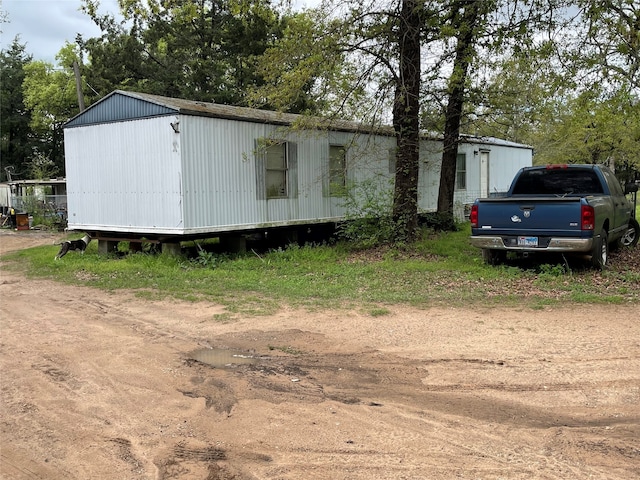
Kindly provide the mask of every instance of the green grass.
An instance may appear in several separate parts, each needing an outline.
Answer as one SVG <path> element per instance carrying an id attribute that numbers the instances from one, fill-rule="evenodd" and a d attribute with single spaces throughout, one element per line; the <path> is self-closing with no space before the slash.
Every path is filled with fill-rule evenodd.
<path id="1" fill-rule="evenodd" d="M 141 253 L 109 257 L 98 255 L 96 243 L 91 243 L 85 255 L 71 253 L 59 261 L 52 261 L 58 247 L 52 246 L 34 248 L 8 255 L 5 259 L 5 267 L 22 270 L 31 276 L 50 278 L 66 283 L 87 285 L 111 291 L 128 289 L 145 298 L 176 298 L 190 301 L 205 300 L 225 305 L 229 314 L 218 321 L 231 321 L 236 314 L 272 314 L 285 305 L 315 309 L 355 309 L 373 316 L 388 315 L 391 306 L 400 304 L 422 308 L 438 305 L 484 308 L 498 305 L 535 308 L 572 303 L 623 303 L 640 301 L 640 272 L 628 269 L 628 263 L 616 266 L 614 252 L 611 267 L 603 272 L 597 272 L 577 263 L 567 271 L 565 263 L 533 265 L 514 260 L 503 266 L 493 267 L 484 264 L 479 250 L 470 246 L 468 239 L 470 232 L 468 224 L 459 231 L 450 233 L 425 232 L 422 239 L 411 246 L 402 248 L 384 247 L 363 251 L 352 251 L 344 245 L 311 247 L 291 247 L 258 255 L 252 252 L 236 257 L 210 254 L 198 259 Z"/>

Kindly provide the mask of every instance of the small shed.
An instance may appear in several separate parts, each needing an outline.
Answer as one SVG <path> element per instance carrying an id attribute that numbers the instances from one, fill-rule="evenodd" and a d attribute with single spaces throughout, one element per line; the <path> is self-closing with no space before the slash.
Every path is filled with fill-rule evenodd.
<path id="1" fill-rule="evenodd" d="M 50 215 L 59 217 L 63 220 L 66 215 L 66 178 L 50 178 L 48 179 L 27 179 L 13 180 L 0 184 L 0 210 L 3 214 L 7 212 L 9 208 L 13 207 L 19 212 L 35 215 Z"/>
<path id="2" fill-rule="evenodd" d="M 360 123 L 309 118 L 296 115 L 122 91 L 114 91 L 66 123 L 64 128 L 69 229 L 84 231 L 99 239 L 142 238 L 168 242 L 281 228 L 306 227 L 334 223 L 344 218 L 348 208 L 345 193 L 348 186 L 360 184 L 384 192 L 393 189 L 396 140 L 391 127 L 371 128 Z M 464 214 L 464 206 L 479 197 L 506 190 L 517 169 L 532 164 L 532 147 L 496 139 L 465 136 L 460 144 L 455 198 L 459 216 Z M 421 159 L 419 183 L 419 207 L 422 212 L 436 211 L 443 140 L 426 134 L 421 141 Z"/>

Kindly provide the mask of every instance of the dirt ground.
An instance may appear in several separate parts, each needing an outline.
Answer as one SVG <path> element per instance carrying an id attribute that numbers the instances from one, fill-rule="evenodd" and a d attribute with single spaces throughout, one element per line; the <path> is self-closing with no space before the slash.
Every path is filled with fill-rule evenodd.
<path id="1" fill-rule="evenodd" d="M 134 296 L 25 278 L 4 268 L 0 280 L 0 366 L 2 401 L 0 409 L 0 479 L 171 479 L 206 480 L 295 479 L 640 479 L 640 318 L 638 305 L 575 306 L 564 309 L 487 309 L 478 304 L 467 309 L 416 309 L 396 306 L 390 315 L 374 318 L 356 312 L 284 310 L 273 316 L 230 319 L 218 304 L 146 300 Z M 11 232 L 0 235 L 0 252 L 54 241 L 55 234 L 29 235 Z M 245 363 L 224 367 L 229 360 Z"/>

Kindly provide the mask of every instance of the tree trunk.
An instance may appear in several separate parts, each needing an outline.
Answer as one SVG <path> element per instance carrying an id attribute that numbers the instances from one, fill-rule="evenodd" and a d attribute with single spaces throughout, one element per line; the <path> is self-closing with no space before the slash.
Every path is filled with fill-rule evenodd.
<path id="1" fill-rule="evenodd" d="M 418 222 L 418 182 L 419 160 L 419 97 L 421 69 L 420 46 L 420 30 L 421 24 L 420 3 L 415 0 L 403 0 L 400 16 L 399 39 L 399 53 L 400 69 L 395 92 L 393 112 L 393 120 L 397 142 L 393 219 L 397 226 L 396 240 L 409 241 L 415 238 Z"/>
<path id="2" fill-rule="evenodd" d="M 454 227 L 454 191 L 455 187 L 457 158 L 461 119 L 465 95 L 465 86 L 467 79 L 469 66 L 475 51 L 475 45 L 478 23 L 481 19 L 480 10 L 482 2 L 471 0 L 460 0 L 454 3 L 454 16 L 459 19 L 457 43 L 453 70 L 449 78 L 448 93 L 448 102 L 445 117 L 444 141 L 437 212 L 440 216 L 440 224 Z"/>

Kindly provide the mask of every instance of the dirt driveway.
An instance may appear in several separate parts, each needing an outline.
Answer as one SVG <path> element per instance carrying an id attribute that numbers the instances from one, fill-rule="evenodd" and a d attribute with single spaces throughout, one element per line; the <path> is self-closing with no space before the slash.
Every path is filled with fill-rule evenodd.
<path id="1" fill-rule="evenodd" d="M 206 480 L 293 479 L 640 479 L 640 317 L 637 305 L 587 306 L 545 310 L 457 309 L 413 309 L 392 306 L 392 314 L 375 318 L 352 312 L 315 312 L 284 310 L 273 316 L 230 319 L 217 304 L 143 300 L 130 295 L 27 279 L 16 273 L 2 271 L 0 281 L 1 479 L 181 479 Z M 0 235 L 1 251 L 53 241 L 53 237 Z"/>

